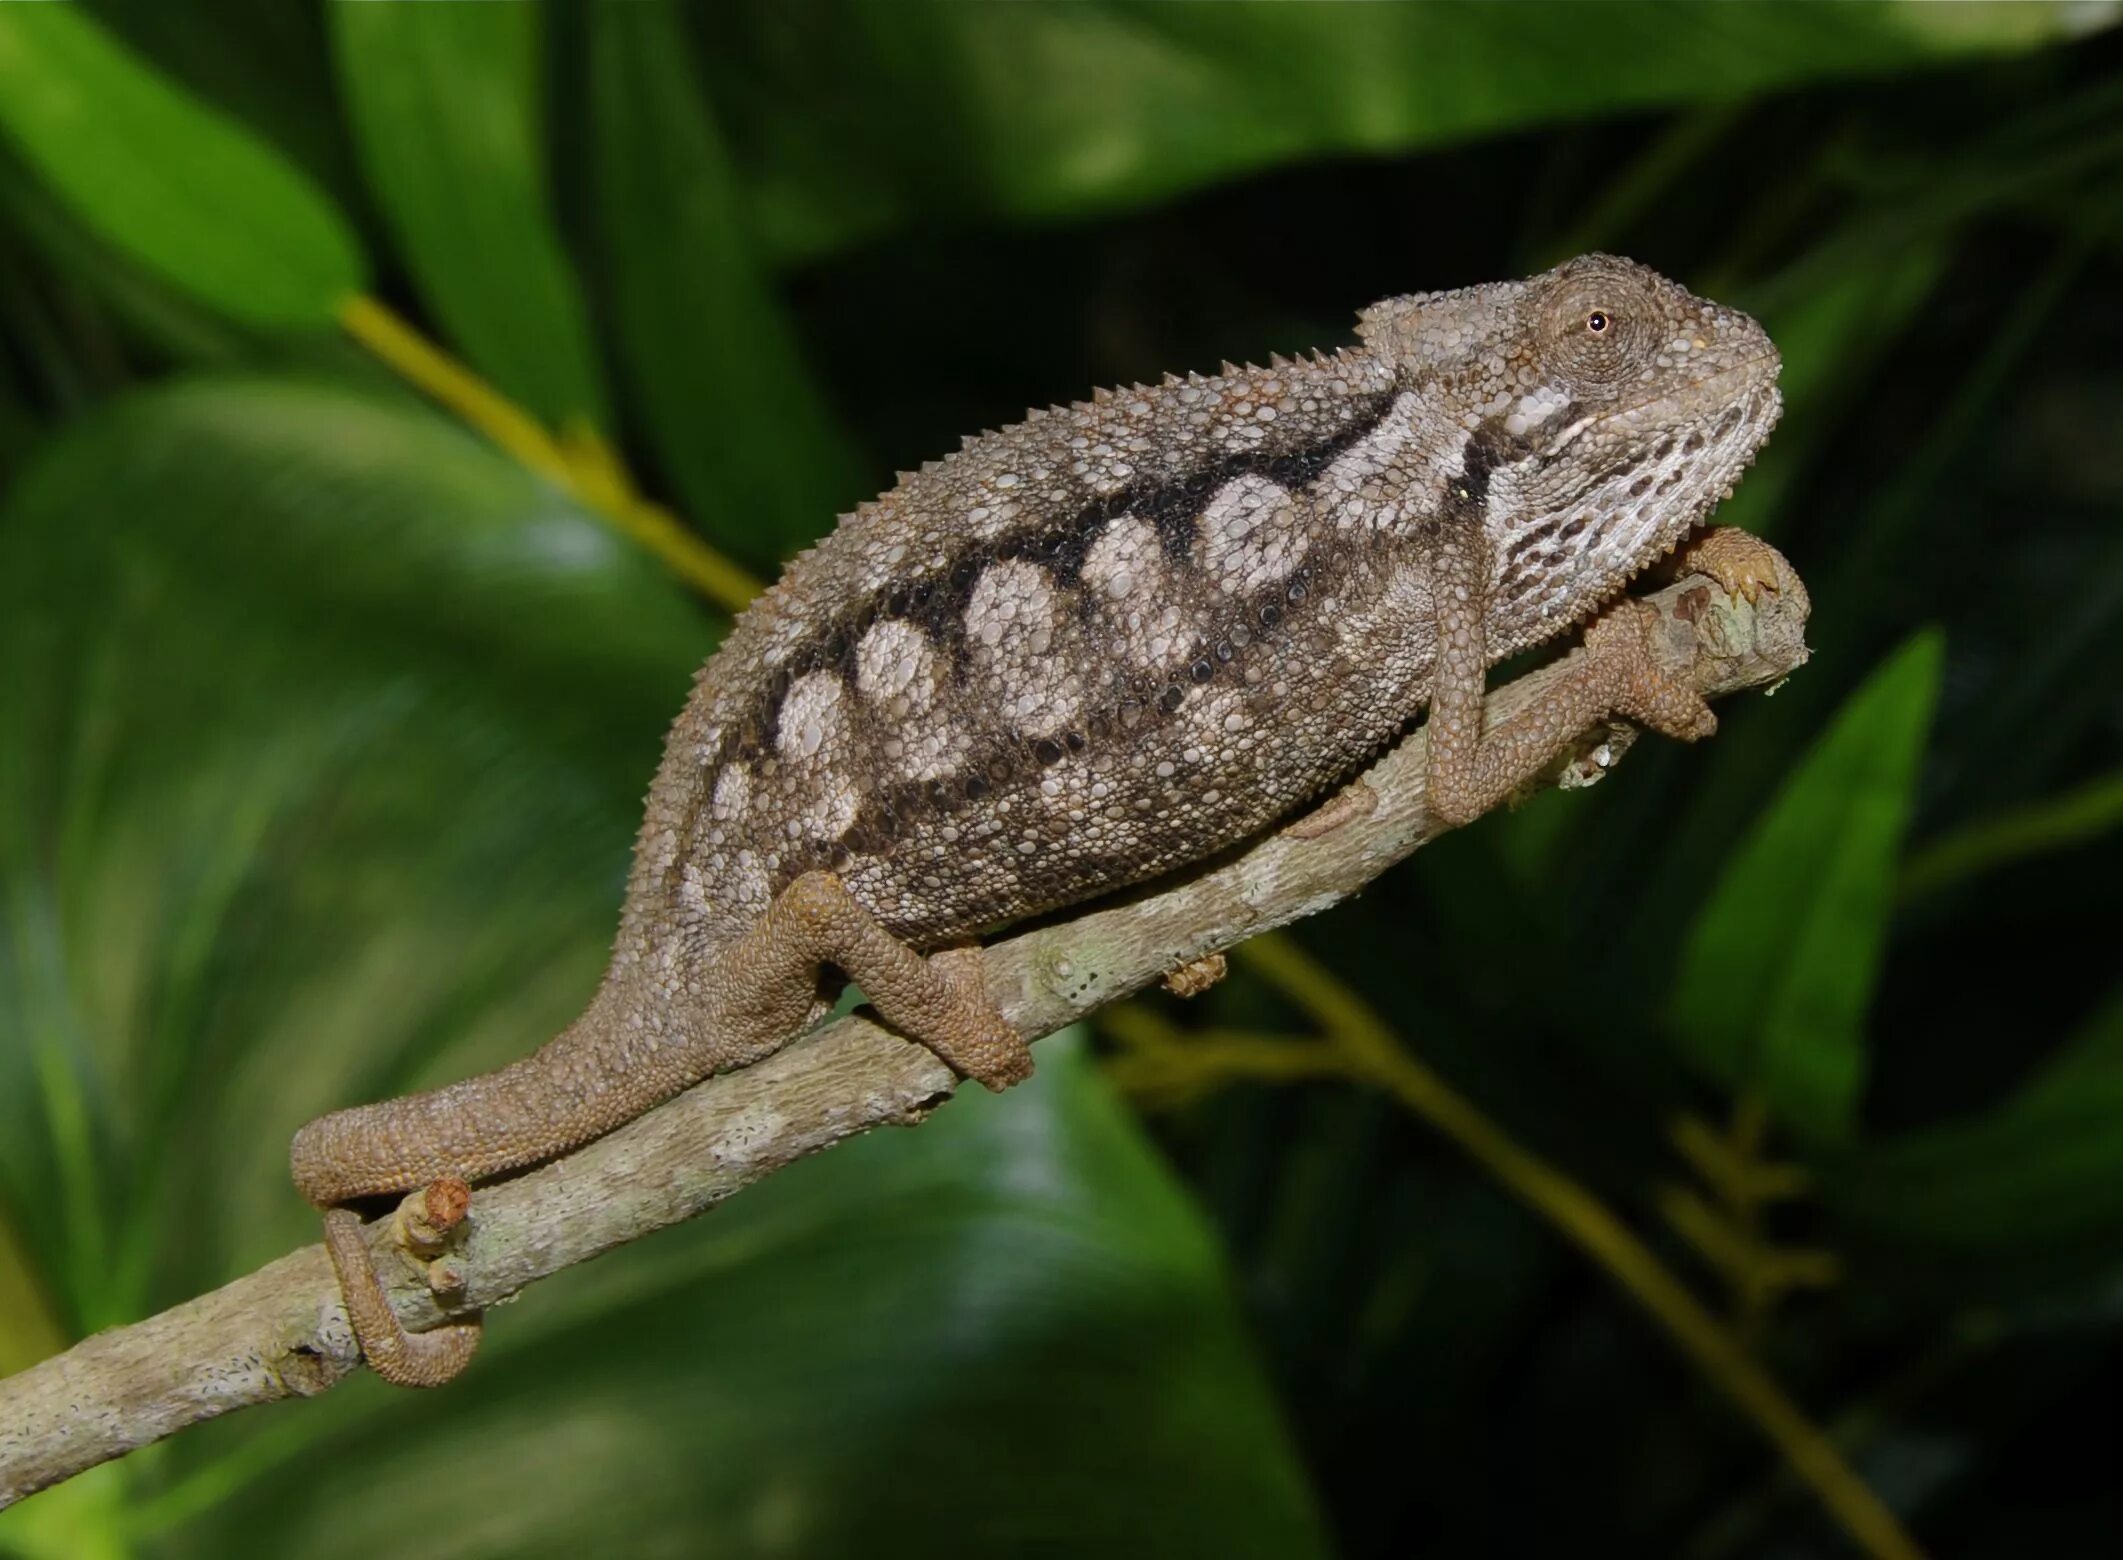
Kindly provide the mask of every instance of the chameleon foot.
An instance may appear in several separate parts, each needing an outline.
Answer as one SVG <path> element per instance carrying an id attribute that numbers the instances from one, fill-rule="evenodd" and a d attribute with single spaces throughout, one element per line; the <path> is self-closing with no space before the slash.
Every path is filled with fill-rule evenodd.
<path id="1" fill-rule="evenodd" d="M 1654 657 L 1652 637 L 1659 621 L 1658 609 L 1645 603 L 1624 598 L 1589 625 L 1584 638 L 1588 669 L 1605 690 L 1607 711 L 1672 738 L 1691 741 L 1711 736 L 1717 729 L 1717 718 L 1697 689 L 1665 672 Z"/>
<path id="2" fill-rule="evenodd" d="M 1164 989 L 1179 999 L 1191 999 L 1209 990 L 1228 974 L 1228 960 L 1223 952 L 1213 952 L 1168 970 L 1161 981 Z"/>
<path id="3" fill-rule="evenodd" d="M 1794 577 L 1783 555 L 1760 538 L 1736 526 L 1716 526 L 1699 530 L 1683 541 L 1673 555 L 1667 572 L 1675 579 L 1691 574 L 1702 574 L 1715 581 L 1725 594 L 1757 602 L 1762 591 L 1783 592 Z"/>

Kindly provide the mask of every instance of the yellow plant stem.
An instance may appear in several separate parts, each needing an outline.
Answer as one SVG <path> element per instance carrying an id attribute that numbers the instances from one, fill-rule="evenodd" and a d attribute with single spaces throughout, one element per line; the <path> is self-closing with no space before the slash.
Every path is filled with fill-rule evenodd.
<path id="1" fill-rule="evenodd" d="M 640 497 L 611 448 L 587 428 L 572 430 L 565 439 L 556 439 L 537 419 L 508 399 L 374 297 L 356 293 L 342 302 L 338 319 L 349 335 L 404 379 L 486 436 L 521 464 L 555 483 L 654 555 L 709 600 L 733 615 L 761 589 L 758 580 L 711 548 L 666 509 Z"/>
<path id="2" fill-rule="evenodd" d="M 1669 1225 L 1717 1270 L 1732 1292 L 1732 1325 L 1739 1339 L 1752 1350 L 1767 1327 L 1776 1304 L 1793 1287 L 1824 1287 L 1840 1280 L 1841 1264 L 1831 1252 L 1776 1246 L 1769 1237 L 1762 1212 L 1767 1204 L 1801 1195 L 1810 1189 L 1811 1179 L 1803 1167 L 1765 1162 L 1770 1126 L 1767 1100 L 1752 1087 L 1735 1096 L 1729 1128 L 1723 1134 L 1695 1117 L 1684 1115 L 1671 1127 L 1671 1140 L 1715 1196 L 1715 1207 L 1687 1186 L 1669 1185 L 1660 1189 L 1656 1203 Z"/>
<path id="3" fill-rule="evenodd" d="M 1921 1560 L 1922 1552 L 1893 1515 L 1748 1350 L 1611 1210 L 1575 1181 L 1523 1146 L 1409 1052 L 1362 1000 L 1285 936 L 1271 933 L 1244 943 L 1238 954 L 1314 1018 L 1324 1042 L 1224 1037 L 1205 1065 L 1224 1069 L 1223 1076 L 1295 1077 L 1333 1072 L 1378 1087 L 1444 1135 L 1598 1264 L 1652 1316 L 1703 1374 L 1752 1420 L 1864 1552 L 1881 1560 Z M 1156 1037 L 1139 1026 L 1121 1036 L 1135 1054 L 1121 1057 L 1122 1066 L 1142 1068 L 1141 1051 L 1192 1050 L 1190 1039 Z M 1168 1090 L 1184 1064 L 1173 1054 L 1153 1064 L 1158 1084 Z"/>
<path id="4" fill-rule="evenodd" d="M 69 1342 L 41 1283 L 38 1268 L 11 1223 L 4 1205 L 0 1205 L 0 1377 L 11 1374 L 63 1350 Z"/>

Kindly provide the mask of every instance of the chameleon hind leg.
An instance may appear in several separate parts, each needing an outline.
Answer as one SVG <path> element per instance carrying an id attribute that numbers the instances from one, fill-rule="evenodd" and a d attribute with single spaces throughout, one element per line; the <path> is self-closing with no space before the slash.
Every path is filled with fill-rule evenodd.
<path id="1" fill-rule="evenodd" d="M 998 1091 L 1031 1075 L 1030 1048 L 987 997 L 980 979 L 980 955 L 977 949 L 948 950 L 923 956 L 892 935 L 830 871 L 812 871 L 792 881 L 776 897 L 758 923 L 718 958 L 711 972 L 710 1004 L 717 1022 L 734 1035 L 791 1035 L 801 1028 L 816 998 L 818 970 L 830 964 L 854 982 L 890 1026 L 930 1049 L 956 1071 Z"/>
<path id="2" fill-rule="evenodd" d="M 1564 675 L 1532 704 L 1496 726 L 1485 730 L 1486 638 L 1491 552 L 1477 525 L 1446 525 L 1430 557 L 1437 638 L 1427 730 L 1426 780 L 1428 805 L 1439 819 L 1457 827 L 1499 805 L 1556 757 L 1586 728 L 1615 715 L 1684 741 L 1706 737 L 1716 731 L 1716 717 L 1696 689 L 1661 670 L 1652 652 L 1658 609 L 1627 597 L 1613 602 L 1586 629 L 1583 647 L 1564 664 Z"/>
<path id="3" fill-rule="evenodd" d="M 399 1386 L 445 1384 L 469 1363 L 481 1337 L 477 1317 L 413 1335 L 399 1322 L 373 1264 L 362 1221 L 343 1200 L 418 1187 L 447 1174 L 475 1180 L 556 1157 L 623 1124 L 709 1075 L 760 1060 L 800 1032 L 814 1014 L 820 967 L 831 964 L 856 982 L 890 1025 L 934 1051 L 946 1064 L 996 1090 L 1030 1076 L 1031 1051 L 984 994 L 977 949 L 922 956 L 894 937 L 830 873 L 814 871 L 788 884 L 749 931 L 711 956 L 691 997 L 664 996 L 665 1035 L 691 1035 L 686 1042 L 643 1045 L 641 1033 L 603 993 L 588 1014 L 536 1054 L 499 1071 L 424 1094 L 338 1111 L 301 1129 L 290 1152 L 295 1185 L 324 1212 L 326 1242 L 361 1350 L 377 1374 Z"/>

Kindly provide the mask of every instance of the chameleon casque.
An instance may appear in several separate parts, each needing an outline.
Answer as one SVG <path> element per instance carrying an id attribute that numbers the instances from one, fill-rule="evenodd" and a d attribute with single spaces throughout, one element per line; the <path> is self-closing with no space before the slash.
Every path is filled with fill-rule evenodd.
<path id="1" fill-rule="evenodd" d="M 391 1312 L 349 1200 L 501 1172 L 566 1153 L 709 1075 L 763 1059 L 824 1013 L 836 971 L 857 983 L 887 1022 L 993 1089 L 1028 1076 L 1031 1053 L 982 992 L 976 934 L 1203 858 L 1286 817 L 1375 759 L 1427 704 L 1429 804 L 1447 822 L 1467 821 L 1507 796 L 1595 721 L 1614 716 L 1690 740 L 1716 725 L 1700 695 L 1657 672 L 1628 582 L 1667 554 L 1748 591 L 1777 578 L 1750 537 L 1696 528 L 1751 461 L 1779 415 L 1778 355 L 1760 326 L 1629 261 L 1594 254 L 1530 279 L 1385 300 L 1361 312 L 1354 348 L 1106 393 L 973 439 L 855 511 L 753 604 L 699 675 L 652 783 L 610 970 L 582 1017 L 525 1061 L 436 1091 L 331 1114 L 302 1128 L 291 1149 L 295 1184 L 318 1207 L 358 1340 L 377 1372 L 401 1384 L 440 1384 L 464 1366 L 479 1338 L 477 1317 L 411 1336 Z M 1572 675 L 1516 719 L 1483 730 L 1487 667 L 1590 620 Z"/>

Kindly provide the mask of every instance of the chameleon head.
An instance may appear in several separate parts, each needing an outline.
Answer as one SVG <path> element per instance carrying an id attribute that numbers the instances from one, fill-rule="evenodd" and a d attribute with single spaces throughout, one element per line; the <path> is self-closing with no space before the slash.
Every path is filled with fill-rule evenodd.
<path id="1" fill-rule="evenodd" d="M 1390 357 L 1403 384 L 1427 386 L 1446 408 L 1459 451 L 1433 450 L 1440 470 L 1455 472 L 1444 499 L 1479 513 L 1498 560 L 1495 585 L 1500 611 L 1553 623 L 1584 617 L 1704 520 L 1754 458 L 1781 412 L 1778 354 L 1759 324 L 1745 314 L 1702 299 L 1648 268 L 1625 259 L 1589 254 L 1528 280 L 1388 301 L 1366 312 L 1359 328 L 1368 348 Z"/>

